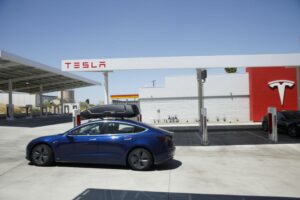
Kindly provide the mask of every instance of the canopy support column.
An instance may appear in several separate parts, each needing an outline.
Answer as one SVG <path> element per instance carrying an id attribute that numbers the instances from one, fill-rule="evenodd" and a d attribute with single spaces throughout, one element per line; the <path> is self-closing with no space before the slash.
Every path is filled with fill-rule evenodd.
<path id="1" fill-rule="evenodd" d="M 297 66 L 296 69 L 297 73 L 296 71 L 297 75 L 297 96 L 298 100 L 297 98 L 298 102 L 298 109 L 300 112 L 300 66 Z"/>
<path id="2" fill-rule="evenodd" d="M 108 78 L 108 72 L 103 72 L 104 80 L 104 103 L 105 105 L 109 104 L 109 87 L 108 83 L 109 85 Z"/>
<path id="3" fill-rule="evenodd" d="M 8 84 L 8 92 L 9 90 L 8 97 L 8 104 L 6 108 L 7 112 L 6 110 L 7 114 L 7 119 L 9 120 L 13 120 L 14 118 L 13 97 L 12 92 L 13 84 L 11 79 L 9 79 Z"/>
<path id="4" fill-rule="evenodd" d="M 61 96 L 60 101 L 61 111 L 60 112 L 62 116 L 64 113 L 63 98 L 64 100 L 63 90 L 59 91 L 61 92 L 60 98 Z"/>
<path id="5" fill-rule="evenodd" d="M 40 107 L 40 115 L 42 118 L 43 114 L 43 87 L 44 86 L 40 85 L 39 97 Z"/>

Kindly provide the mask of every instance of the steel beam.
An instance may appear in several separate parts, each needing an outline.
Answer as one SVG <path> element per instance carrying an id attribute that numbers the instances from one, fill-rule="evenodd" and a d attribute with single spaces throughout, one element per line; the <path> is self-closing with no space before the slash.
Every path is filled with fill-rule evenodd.
<path id="1" fill-rule="evenodd" d="M 13 93 L 12 95 L 13 89 L 13 84 L 11 80 L 9 80 L 8 85 L 8 98 L 7 113 L 7 119 L 9 120 L 13 120 L 14 118 L 14 113 L 13 98 Z"/>
<path id="2" fill-rule="evenodd" d="M 57 85 L 61 85 L 70 83 L 77 82 L 73 80 L 67 80 L 69 81 L 55 82 L 44 84 L 43 85 L 44 88 L 48 86 Z M 37 88 L 40 86 L 36 85 L 31 86 L 18 88 L 15 88 L 16 91 L 20 91 L 21 90 L 25 91 L 31 89 Z"/>
<path id="3" fill-rule="evenodd" d="M 108 83 L 109 85 L 108 76 L 108 72 L 103 72 L 104 80 L 104 104 L 109 104 L 109 87 Z"/>
<path id="4" fill-rule="evenodd" d="M 198 90 L 198 109 L 199 125 L 199 135 L 202 135 L 202 131 L 203 123 L 201 111 L 203 107 L 203 84 L 201 76 L 202 70 L 203 69 L 196 69 L 197 74 Z"/>
<path id="5" fill-rule="evenodd" d="M 65 114 L 64 113 L 63 101 L 64 97 L 63 94 L 63 90 L 59 91 L 61 92 L 60 98 L 61 96 L 60 101 L 61 111 L 61 115 Z"/>
<path id="6" fill-rule="evenodd" d="M 0 64 L 0 68 L 7 68 L 15 66 L 19 66 L 20 64 L 12 62 L 8 62 L 10 63 Z"/>
<path id="7" fill-rule="evenodd" d="M 56 74 L 48 73 L 45 74 L 35 75 L 22 77 L 16 78 L 11 79 L 12 82 L 25 81 L 27 81 L 28 79 L 28 81 L 36 79 L 49 77 L 53 76 L 57 76 Z M 0 84 L 4 84 L 8 83 L 9 80 L 2 80 L 4 81 L 0 81 Z"/>
<path id="8" fill-rule="evenodd" d="M 38 86 L 40 87 L 39 95 L 40 107 L 40 115 L 42 118 L 43 114 L 43 85 Z"/>
<path id="9" fill-rule="evenodd" d="M 297 73 L 297 95 L 298 105 L 298 109 L 300 112 L 300 66 L 298 67 L 296 67 Z"/>

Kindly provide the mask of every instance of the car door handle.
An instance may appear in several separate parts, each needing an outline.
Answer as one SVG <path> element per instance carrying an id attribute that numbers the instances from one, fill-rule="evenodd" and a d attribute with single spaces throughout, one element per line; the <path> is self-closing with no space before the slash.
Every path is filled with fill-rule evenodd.
<path id="1" fill-rule="evenodd" d="M 96 141 L 96 138 L 91 138 L 93 139 L 89 139 L 89 141 Z"/>
<path id="2" fill-rule="evenodd" d="M 126 141 L 131 140 L 132 140 L 132 138 L 128 137 L 129 138 L 124 138 L 124 140 L 128 140 Z"/>

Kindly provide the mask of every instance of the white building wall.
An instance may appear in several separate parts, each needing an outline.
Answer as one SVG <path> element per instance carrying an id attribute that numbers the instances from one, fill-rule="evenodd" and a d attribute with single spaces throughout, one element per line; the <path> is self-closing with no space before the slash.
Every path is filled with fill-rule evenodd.
<path id="1" fill-rule="evenodd" d="M 179 120 L 180 123 L 196 123 L 198 119 L 198 99 L 169 99 L 167 100 L 141 101 L 140 103 L 142 116 L 144 122 L 153 123 L 158 121 L 159 119 L 162 124 L 169 116 L 176 116 Z M 226 98 L 204 99 L 204 105 L 207 109 L 208 118 L 209 122 L 214 123 L 224 123 L 249 122 L 250 118 L 249 107 L 249 99 L 246 97 L 244 97 L 229 99 L 231 98 Z"/>
<path id="2" fill-rule="evenodd" d="M 13 93 L 13 104 L 17 106 L 24 106 L 28 104 L 35 106 L 36 102 L 36 98 L 34 94 L 18 93 Z M 0 103 L 4 104 L 8 104 L 8 93 L 0 93 Z"/>
<path id="3" fill-rule="evenodd" d="M 197 81 L 196 76 L 180 76 L 176 77 L 166 77 L 165 88 L 141 88 L 139 92 L 141 112 L 143 117 L 143 121 L 150 123 L 153 123 L 158 121 L 162 122 L 170 116 L 176 116 L 183 123 L 195 123 L 198 118 L 198 98 Z M 226 122 L 230 123 L 243 122 L 250 122 L 249 103 L 249 87 L 248 74 L 223 74 L 221 75 L 210 75 L 204 84 L 204 105 L 207 109 L 209 122 L 216 122 L 222 123 Z"/>
<path id="4" fill-rule="evenodd" d="M 249 81 L 248 74 L 223 74 L 219 75 L 209 75 L 204 84 L 204 96 L 218 96 L 245 95 L 249 95 Z M 196 97 L 198 89 L 197 88 L 197 80 L 196 76 L 176 76 L 172 77 L 166 77 L 165 82 L 165 88 L 141 88 L 139 91 L 139 95 L 141 99 L 146 98 L 154 98 L 177 97 Z"/>

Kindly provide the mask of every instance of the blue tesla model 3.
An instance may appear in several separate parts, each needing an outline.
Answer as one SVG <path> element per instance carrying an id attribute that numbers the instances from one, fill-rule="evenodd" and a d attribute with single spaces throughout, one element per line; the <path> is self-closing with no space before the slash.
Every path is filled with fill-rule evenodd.
<path id="1" fill-rule="evenodd" d="M 76 127 L 64 133 L 55 135 L 40 137 L 31 141 L 27 146 L 26 157 L 32 164 L 39 166 L 49 166 L 55 162 L 76 163 L 89 163 L 106 164 L 127 165 L 135 170 L 148 170 L 154 165 L 163 163 L 173 158 L 175 150 L 173 139 L 173 133 L 139 122 L 128 120 L 107 119 L 105 120 L 98 120 L 86 123 Z"/>

